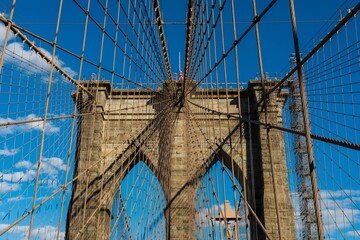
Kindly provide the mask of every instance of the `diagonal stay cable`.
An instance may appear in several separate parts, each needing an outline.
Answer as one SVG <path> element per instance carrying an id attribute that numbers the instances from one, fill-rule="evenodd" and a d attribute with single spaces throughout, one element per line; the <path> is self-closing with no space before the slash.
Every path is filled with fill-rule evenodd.
<path id="1" fill-rule="evenodd" d="M 237 116 L 238 115 L 229 114 L 215 110 L 207 108 L 198 104 L 188 101 L 193 105 L 206 110 L 213 114 L 223 115 L 232 118 L 238 119 L 242 121 L 254 123 L 255 124 L 264 126 L 270 129 L 272 128 L 275 129 L 295 134 L 302 136 L 305 136 L 305 132 L 298 131 L 284 127 L 283 127 L 276 125 L 270 124 L 266 124 L 260 121 L 254 120 L 250 120 L 246 118 Z M 360 145 L 356 143 L 343 141 L 314 134 L 310 134 L 311 138 L 314 139 L 333 144 L 351 149 L 358 150 L 360 150 Z"/>
<path id="2" fill-rule="evenodd" d="M 152 119 L 148 124 L 141 132 L 140 134 L 129 143 L 129 146 L 124 149 L 117 158 L 113 161 L 112 165 L 116 165 L 116 161 L 123 159 L 131 155 L 135 152 L 149 139 L 153 136 L 154 132 L 156 129 L 156 125 L 161 117 L 165 117 L 163 114 L 159 113 L 156 118 Z M 0 231 L 0 236 L 1 236 L 17 225 L 30 215 L 33 211 L 34 212 L 57 195 L 62 192 L 82 176 L 88 173 L 89 169 L 87 169 L 77 174 L 77 176 L 71 179 L 66 183 L 54 191 L 51 195 L 47 197 L 27 212 L 26 212 L 20 217 L 11 224 L 6 227 Z M 99 163 L 104 159 L 100 158 L 95 164 Z M 146 135 L 145 139 L 140 137 Z M 98 178 L 103 177 L 100 174 Z M 114 178 L 113 174 L 110 178 Z M 131 165 L 131 162 L 126 163 Z M 96 211 L 99 209 L 97 207 Z M 144 133 L 148 133 L 147 135 Z"/>
<path id="3" fill-rule="evenodd" d="M 51 58 L 48 56 L 38 47 L 32 42 L 23 34 L 15 27 L 12 25 L 10 26 L 11 30 L 15 33 L 15 35 L 19 36 L 22 41 L 24 42 L 32 49 L 44 59 L 47 63 L 52 64 L 53 64 L 54 68 L 62 74 L 67 79 L 72 83 L 78 86 L 90 96 L 92 96 L 92 92 L 91 94 L 85 87 L 81 85 L 70 75 L 54 61 L 52 62 Z M 9 20 L 7 20 L 4 16 L 0 15 L 0 21 L 4 23 L 5 25 L 8 24 Z"/>
<path id="4" fill-rule="evenodd" d="M 142 59 L 145 64 L 146 65 L 152 70 L 149 65 L 148 61 L 145 61 L 144 57 L 141 53 L 140 55 L 139 49 L 134 45 L 137 45 L 130 40 L 129 39 L 127 33 L 126 33 L 120 29 L 119 30 L 130 45 Z M 85 14 L 93 21 L 100 30 L 104 30 L 103 29 L 100 24 L 96 21 L 95 16 L 94 16 L 88 11 L 84 8 L 82 6 L 78 1 L 79 0 L 73 0 L 77 5 L 83 12 Z M 128 54 L 126 52 L 118 43 L 117 46 L 132 63 L 133 64 L 137 67 L 147 76 L 151 79 L 153 78 L 143 69 L 141 65 L 132 59 L 132 57 Z M 129 15 L 125 15 L 128 20 L 129 25 L 138 39 L 139 39 L 139 34 L 135 29 L 134 24 L 130 22 Z M 105 31 L 104 33 L 111 41 L 115 43 L 115 39 L 111 36 L 109 32 Z M 162 78 L 161 77 L 154 73 L 158 79 Z M 144 43 L 142 41 L 142 47 L 144 47 Z M 122 8 L 123 10 L 125 14 L 126 14 L 124 9 Z M 135 13 L 137 13 L 135 9 Z M 144 28 L 143 31 L 144 33 Z"/>
<path id="5" fill-rule="evenodd" d="M 205 136 L 204 136 L 207 140 L 207 142 L 210 146 L 209 145 L 210 149 L 214 150 L 211 156 L 197 169 L 196 169 L 194 174 L 180 189 L 170 200 L 164 210 L 164 211 L 169 208 L 171 204 L 175 199 L 183 190 L 189 186 L 193 185 L 197 180 L 197 179 L 201 179 L 204 173 L 205 172 L 209 169 L 212 164 L 212 160 L 208 160 L 211 159 L 215 156 L 219 157 L 219 152 L 225 144 L 232 136 L 233 134 L 237 132 L 237 131 L 240 126 L 240 122 L 238 125 L 233 128 L 233 129 L 226 138 L 221 141 L 221 143 L 216 144 L 217 149 L 213 149 L 208 140 Z M 255 218 L 257 222 L 264 232 L 268 239 L 271 239 L 265 227 L 261 222 L 256 213 L 251 206 L 244 197 L 243 193 L 237 188 L 241 196 L 246 203 L 251 213 Z"/>
<path id="6" fill-rule="evenodd" d="M 302 66 L 322 47 L 336 34 L 337 34 L 340 29 L 347 24 L 348 21 L 352 19 L 360 9 L 360 3 L 358 3 L 353 9 L 349 9 L 348 13 L 345 17 L 341 19 L 337 25 L 316 45 L 301 61 L 300 64 Z M 282 79 L 271 89 L 266 93 L 266 96 L 268 96 L 277 89 L 282 86 L 284 82 L 288 79 L 296 72 L 298 67 L 294 65 L 294 68 Z M 265 97 L 264 95 L 257 104 L 259 105 L 264 101 Z"/>
<path id="7" fill-rule="evenodd" d="M 17 32 L 23 32 L 47 44 L 52 45 L 52 42 L 36 34 L 13 23 L 12 25 L 12 29 L 15 28 L 19 31 Z M 107 72 L 112 73 L 118 77 L 122 78 L 125 80 L 138 86 L 149 90 L 154 90 L 143 85 L 120 74 L 112 71 L 112 70 L 105 68 L 102 65 L 101 69 Z M 59 45 L 56 45 L 58 49 L 79 59 L 81 58 L 81 56 Z M 98 64 L 91 61 L 91 60 L 84 58 L 83 60 L 93 66 L 98 67 Z M 115 40 L 106 32 L 105 33 L 115 44 Z M 146 72 L 146 74 L 153 82 L 155 80 L 152 78 Z M 124 52 L 124 50 L 116 43 L 117 47 Z M 142 60 L 146 63 L 144 56 L 141 55 Z M 0 19 L 1 21 L 5 22 L 9 20 L 4 20 Z M 124 32 L 121 33 L 125 36 L 126 36 Z M 86 12 L 86 8 L 82 10 Z M 145 73 L 145 72 L 142 68 L 141 70 Z M 138 64 L 134 62 L 135 66 L 136 65 Z M 148 65 L 150 68 L 150 64 L 145 64 Z M 92 20 L 95 21 L 95 19 Z M 149 54 L 148 51 L 147 54 Z"/>
<path id="8" fill-rule="evenodd" d="M 169 81 L 173 79 L 172 74 L 170 61 L 169 59 L 167 46 L 165 37 L 164 30 L 162 25 L 163 21 L 162 22 L 161 16 L 159 2 L 158 0 L 153 0 L 154 12 L 155 10 L 156 18 L 156 23 L 158 27 L 159 33 L 160 38 L 162 46 L 162 50 L 164 55 L 168 77 Z"/>
<path id="9" fill-rule="evenodd" d="M 184 75 L 185 79 L 187 79 L 188 72 L 190 60 L 190 44 L 192 39 L 192 35 L 191 35 L 193 23 L 194 11 L 194 1 L 192 0 L 188 0 L 187 19 L 187 23 L 186 21 L 187 26 L 186 41 L 185 52 L 185 56 Z M 184 83 L 183 92 L 184 93 L 185 88 L 185 84 Z"/>
<path id="10" fill-rule="evenodd" d="M 87 185 L 94 185 L 96 182 L 101 181 L 101 185 L 105 186 L 115 179 L 115 184 L 110 185 L 110 188 L 114 188 L 121 179 L 115 177 L 121 172 L 122 166 L 126 165 L 127 167 L 133 164 L 134 158 L 131 158 L 131 155 L 135 155 L 139 152 L 141 147 L 150 139 L 152 139 L 161 121 L 167 115 L 165 114 L 159 113 L 156 118 L 152 119 L 149 124 L 145 127 L 139 135 L 135 138 L 132 141 L 121 154 L 117 157 L 95 178 Z M 92 218 L 96 216 L 94 215 L 99 211 L 100 207 L 96 207 L 92 212 L 82 227 L 81 231 L 75 236 L 75 240 L 78 236 L 79 238 L 79 233 L 84 230 L 89 223 Z M 87 201 L 95 197 L 94 196 L 95 192 L 93 192 L 88 196 Z M 102 198 L 106 199 L 111 191 L 107 191 Z M 109 171 L 114 173 L 108 176 L 107 174 Z M 162 111 L 170 109 L 165 107 Z M 105 177 L 107 178 L 103 181 L 101 180 Z M 127 171 L 126 167 L 125 172 Z M 119 167 L 119 163 L 121 163 Z"/>
<path id="11" fill-rule="evenodd" d="M 225 52 L 223 54 L 221 57 L 211 68 L 196 84 L 193 88 L 186 92 L 188 94 L 194 89 L 198 86 L 220 65 L 223 61 L 235 48 L 242 40 L 252 29 L 259 21 L 260 23 L 261 18 L 265 16 L 267 13 L 274 5 L 277 1 L 278 0 L 272 0 L 262 12 L 253 20 L 251 25 L 245 30 L 239 38 L 235 40 L 231 47 Z"/>

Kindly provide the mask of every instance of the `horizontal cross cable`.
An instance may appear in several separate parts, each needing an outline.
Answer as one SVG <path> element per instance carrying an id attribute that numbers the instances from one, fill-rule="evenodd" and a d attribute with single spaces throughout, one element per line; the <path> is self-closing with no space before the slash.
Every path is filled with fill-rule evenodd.
<path id="1" fill-rule="evenodd" d="M 142 145 L 144 145 L 153 135 L 159 122 L 165 116 L 162 112 L 157 115 L 157 117 L 153 119 L 146 125 L 138 136 L 130 141 L 129 144 L 110 165 L 116 168 L 116 164 L 120 159 L 124 159 L 124 157 L 130 156 L 134 151 L 138 151 Z M 1 236 L 17 225 L 21 222 L 28 216 L 34 212 L 42 206 L 47 202 L 48 202 L 65 189 L 66 189 L 72 184 L 90 171 L 90 168 L 88 168 L 83 171 L 79 173 L 67 182 L 54 191 L 51 195 L 47 197 L 27 212 L 25 213 L 11 224 L 6 227 L 0 231 L 0 236 Z M 105 174 L 105 169 L 104 172 L 95 179 L 100 180 Z M 96 164 L 103 160 L 101 157 L 98 161 L 93 163 Z M 109 178 L 115 178 L 112 174 Z M 99 207 L 95 209 L 94 214 L 99 208 Z M 88 114 L 93 114 L 92 112 Z M 116 170 L 119 171 L 119 169 Z"/>
<path id="2" fill-rule="evenodd" d="M 189 186 L 193 185 L 196 180 L 202 178 L 204 173 L 203 171 L 208 169 L 210 164 L 212 162 L 208 160 L 212 158 L 210 157 L 197 169 L 196 170 L 194 174 L 179 190 L 169 201 L 164 209 L 165 212 L 168 209 L 172 203 L 181 193 L 183 191 Z M 229 132 L 228 136 L 221 141 L 220 143 L 216 143 L 216 147 L 213 147 L 209 142 L 209 141 L 204 134 L 202 134 L 204 138 L 205 138 L 209 148 L 214 152 L 211 154 L 220 158 L 219 154 L 219 150 L 221 150 L 226 143 L 234 134 L 238 129 L 240 126 L 240 122 L 238 125 L 233 128 L 231 132 Z M 252 215 L 261 228 L 268 239 L 272 239 L 269 235 L 266 228 L 265 227 L 260 220 L 252 206 L 250 204 L 245 197 L 243 192 L 239 191 L 239 189 L 236 190 L 238 190 L 240 194 L 242 199 L 244 200 Z M 197 127 L 201 129 L 201 127 L 195 122 L 197 126 Z"/>
<path id="3" fill-rule="evenodd" d="M 276 125 L 270 124 L 266 124 L 260 121 L 248 119 L 244 117 L 240 117 L 236 115 L 226 113 L 211 109 L 189 101 L 189 102 L 195 106 L 206 110 L 206 111 L 221 115 L 226 116 L 229 118 L 238 119 L 242 121 L 253 123 L 259 125 L 265 126 L 266 128 L 271 129 L 271 128 L 303 136 L 305 136 L 305 132 L 298 131 L 284 127 L 283 127 Z M 333 144 L 351 149 L 358 150 L 360 150 L 360 145 L 356 143 L 348 142 L 326 137 L 313 134 L 310 134 L 311 138 L 314 139 Z"/>
<path id="4" fill-rule="evenodd" d="M 145 105 L 141 105 L 139 106 L 122 108 L 98 112 L 82 113 L 76 114 L 64 115 L 47 118 L 45 119 L 48 121 L 64 119 L 79 117 L 97 114 L 109 114 L 114 112 L 118 112 L 137 109 L 146 107 L 148 106 L 146 103 Z M 0 123 L 0 127 L 3 127 L 17 125 L 21 124 L 39 122 L 44 121 L 44 118 L 33 118 L 35 119 L 30 119 L 13 121 L 9 121 Z M 159 104 L 166 102 L 167 101 L 160 101 L 152 104 L 156 105 Z"/>

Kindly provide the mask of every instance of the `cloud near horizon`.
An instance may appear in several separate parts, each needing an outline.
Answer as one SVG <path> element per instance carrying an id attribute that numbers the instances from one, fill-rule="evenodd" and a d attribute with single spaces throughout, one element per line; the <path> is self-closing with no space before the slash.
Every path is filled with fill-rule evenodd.
<path id="1" fill-rule="evenodd" d="M 17 149 L 8 149 L 5 147 L 4 149 L 0 149 L 0 156 L 13 156 L 17 154 L 19 150 Z"/>
<path id="2" fill-rule="evenodd" d="M 20 68 L 28 74 L 40 74 L 45 75 L 40 78 L 44 81 L 48 81 L 51 65 L 47 62 L 34 51 L 32 49 L 28 49 L 21 41 L 17 42 L 14 40 L 16 39 L 14 34 L 11 30 L 6 47 L 5 61 L 13 63 L 16 67 Z M 66 73 L 73 77 L 77 76 L 77 72 L 72 69 L 66 65 L 64 61 L 60 60 L 58 56 L 55 56 L 55 61 L 56 65 L 63 69 Z M 5 25 L 2 23 L 0 23 L 0 51 L 4 45 L 6 29 Z M 40 51 L 46 55 L 47 57 L 51 59 L 52 54 L 44 48 L 39 47 Z M 53 77 L 54 83 L 57 79 Z"/>
<path id="3" fill-rule="evenodd" d="M 15 119 L 9 118 L 1 118 L 0 116 L 0 124 L 10 123 L 13 122 L 27 120 L 41 120 L 39 121 L 23 123 L 15 125 L 1 126 L 0 129 L 0 135 L 14 134 L 16 132 L 28 132 L 32 130 L 42 131 L 43 126 L 44 122 L 42 121 L 40 117 L 39 117 L 34 114 L 30 114 L 25 117 L 19 117 Z M 45 128 L 45 132 L 48 133 L 56 133 L 60 131 L 60 127 L 56 127 L 52 122 L 48 121 L 47 122 Z"/>
<path id="4" fill-rule="evenodd" d="M 55 239 L 58 231 L 57 227 L 50 225 L 42 225 L 44 226 L 40 226 L 33 228 L 32 233 L 32 238 L 41 239 L 41 240 L 50 239 Z M 7 233 L 13 235 L 19 239 L 27 238 L 29 231 L 29 226 L 27 225 L 17 225 L 10 229 Z M 0 224 L 0 231 L 2 231 L 6 228 L 10 226 L 10 224 Z M 64 239 L 65 235 L 65 232 L 60 231 L 59 236 L 60 239 Z"/>
<path id="5" fill-rule="evenodd" d="M 358 234 L 354 235 L 360 237 L 360 209 L 358 208 L 360 205 L 360 190 L 354 189 L 346 189 L 342 190 L 326 190 L 320 191 L 321 200 L 322 208 L 322 213 L 325 231 L 330 235 L 341 232 L 341 234 L 336 234 L 344 237 L 350 232 Z"/>
<path id="6" fill-rule="evenodd" d="M 2 23 L 0 23 L 0 47 L 4 45 L 5 36 L 6 32 L 6 28 L 4 24 Z M 11 30 L 9 33 L 8 41 L 10 41 L 14 39 L 14 37 L 15 37 L 13 32 Z"/>
<path id="7" fill-rule="evenodd" d="M 15 191 L 19 190 L 21 187 L 21 183 L 32 181 L 34 180 L 36 175 L 37 169 L 37 163 L 33 163 L 29 161 L 24 160 L 16 163 L 15 167 L 16 171 L 7 173 L 0 172 L 0 193 Z M 58 175 L 61 171 L 66 171 L 66 165 L 62 159 L 55 157 L 51 157 L 49 158 L 43 157 L 40 167 L 40 175 L 46 175 L 40 179 L 40 184 L 43 184 L 49 187 L 53 187 L 56 186 Z"/>
<path id="8" fill-rule="evenodd" d="M 0 194 L 3 193 L 7 192 L 16 191 L 20 189 L 20 184 L 16 183 L 10 183 L 5 181 L 1 181 L 0 184 Z M 0 175 L 1 177 L 1 173 Z"/>
<path id="9" fill-rule="evenodd" d="M 360 209 L 357 207 L 360 206 L 360 190 L 354 189 L 345 189 L 343 190 L 320 190 L 319 192 L 321 199 L 321 206 L 323 223 L 326 236 L 331 239 L 335 236 L 343 238 L 353 236 L 360 237 Z M 295 217 L 300 217 L 300 197 L 298 193 L 294 193 L 292 199 L 293 204 L 295 213 Z M 303 226 L 300 219 L 296 225 L 297 231 L 299 234 L 302 230 Z"/>

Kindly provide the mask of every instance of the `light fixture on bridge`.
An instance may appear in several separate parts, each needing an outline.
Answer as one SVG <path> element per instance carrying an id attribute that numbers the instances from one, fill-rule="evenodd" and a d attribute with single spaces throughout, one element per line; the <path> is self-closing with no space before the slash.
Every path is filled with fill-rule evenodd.
<path id="1" fill-rule="evenodd" d="M 237 214 L 235 210 L 231 210 L 230 206 L 230 202 L 227 200 L 225 200 L 224 209 L 225 210 L 221 210 L 219 207 L 219 214 L 216 218 L 215 216 L 215 221 L 218 221 L 220 224 L 220 234 L 222 234 L 221 231 L 221 223 L 224 222 L 225 222 L 225 238 L 229 240 L 234 239 L 234 234 L 236 231 L 237 226 L 238 228 L 238 221 L 242 220 L 240 219 L 242 218 L 238 215 Z"/>

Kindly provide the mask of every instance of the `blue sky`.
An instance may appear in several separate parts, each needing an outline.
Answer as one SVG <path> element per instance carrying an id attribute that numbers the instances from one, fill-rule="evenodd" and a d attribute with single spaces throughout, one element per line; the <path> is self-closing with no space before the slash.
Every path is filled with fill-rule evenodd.
<path id="1" fill-rule="evenodd" d="M 43 121 L 5 127 L 0 127 L 0 199 L 0 231 L 31 208 L 36 164 L 38 158 Z M 353 239 L 357 239 L 357 233 L 349 233 L 353 227 L 349 222 L 359 229 L 360 219 L 360 188 L 357 181 L 360 177 L 358 152 L 328 145 L 315 141 L 315 154 L 319 165 L 321 193 L 324 205 L 328 207 L 324 214 L 330 237 L 341 238 L 347 234 Z M 33 119 L 38 119 L 43 116 L 49 65 L 35 54 L 16 37 L 11 34 L 8 46 L 9 52 L 1 77 L 0 96 L 1 108 L 0 123 Z M 315 60 L 309 63 L 305 72 L 309 76 L 309 89 L 310 110 L 313 117 L 313 130 L 316 134 L 358 142 L 356 135 L 359 118 L 345 115 L 346 111 L 358 116 L 359 105 L 344 106 L 340 104 L 326 105 L 325 101 L 334 102 L 341 101 L 346 102 L 357 101 L 358 94 L 344 96 L 338 95 L 338 91 L 356 93 L 359 75 L 355 73 L 351 75 L 352 79 L 337 76 L 336 81 L 345 84 L 352 80 L 355 89 L 343 88 L 332 91 L 320 91 L 322 85 L 315 81 L 311 82 L 310 79 L 317 79 L 311 68 L 326 60 L 331 49 L 336 51 L 335 38 L 333 46 L 322 49 Z M 48 122 L 45 129 L 45 142 L 43 156 L 43 164 L 40 174 L 40 187 L 37 197 L 37 204 L 59 188 L 65 180 L 66 165 L 68 160 L 71 174 L 73 153 L 69 157 L 67 153 L 75 147 L 70 145 L 72 118 Z M 260 32 L 265 72 L 271 76 L 281 78 L 289 68 L 289 57 L 293 50 L 289 12 L 286 1 L 279 1 L 260 24 Z M 342 3 L 337 0 L 295 1 L 301 50 L 304 55 L 325 35 L 330 28 L 320 28 L 324 25 L 332 28 L 336 22 L 326 22 L 327 18 L 337 19 L 347 11 L 346 7 L 339 8 Z M 54 37 L 58 3 L 54 1 L 34 0 L 32 1 L 19 1 L 16 7 L 14 23 L 51 41 Z M 172 1 L 160 0 L 165 31 L 173 72 L 178 73 L 178 54 L 181 54 L 181 66 L 183 71 L 186 24 L 186 1 Z M 58 44 L 68 50 L 80 55 L 84 23 L 84 15 L 74 3 L 65 0 Z M 34 235 L 37 239 L 54 238 L 60 213 L 61 194 L 58 194 L 36 212 Z M 53 83 L 49 117 L 73 114 L 73 103 L 70 94 L 76 88 L 56 72 L 53 77 Z M 252 31 L 239 45 L 241 82 L 245 82 L 256 77 L 258 71 L 255 40 L 255 35 Z M 56 52 L 56 63 L 73 78 L 90 79 L 92 74 L 97 72 L 97 68 L 85 63 L 79 76 L 79 60 L 61 51 Z M 88 41 L 86 48 L 86 59 L 95 63 L 99 61 L 99 54 L 101 33 L 94 24 L 90 24 Z M 239 35 L 252 18 L 251 5 L 250 1 L 242 4 L 238 11 Z M 29 222 L 29 216 L 19 226 L 5 236 L 11 240 L 26 236 Z M 103 63 L 104 67 L 111 69 L 112 61 L 112 44 L 105 42 Z M 341 216 L 340 210 L 353 218 L 348 221 L 344 216 L 338 221 L 343 231 L 335 231 L 336 227 L 331 220 L 331 216 Z M 0 4 L 0 11 L 9 16 L 11 0 L 2 0 Z M 37 40 L 35 42 L 47 55 L 51 55 L 51 47 Z M 148 79 L 142 79 L 135 71 L 127 70 L 127 74 L 134 79 L 138 78 L 145 83 Z M 102 21 L 102 12 L 94 7 L 94 15 L 98 21 Z M 355 38 L 355 26 L 350 24 L 348 36 Z M 258 13 L 270 1 L 258 1 Z M 4 26 L 0 24 L 0 47 L 4 37 Z M 339 33 L 341 47 L 345 47 L 344 34 Z M 329 80 L 330 72 L 327 77 L 323 76 L 325 84 L 336 84 Z M 104 71 L 99 78 L 110 79 L 110 74 Z M 230 71 L 229 76 L 230 82 L 235 82 L 234 71 Z M 65 211 L 62 218 L 61 234 L 64 234 Z M 115 67 L 116 72 L 122 72 L 122 63 Z M 230 36 L 226 43 L 226 49 L 233 43 Z M 325 109 L 335 110 L 337 114 L 329 115 Z M 335 124 L 334 130 L 330 125 L 332 119 L 341 124 Z M 321 66 L 316 71 L 325 71 L 327 66 Z M 355 72 L 359 66 L 354 64 L 351 70 Z M 109 27 L 107 31 L 114 33 L 114 27 Z M 115 83 L 120 83 L 120 79 L 115 77 Z M 71 191 L 66 191 L 67 200 Z M 350 70 L 340 69 L 337 73 Z M 109 10 L 114 15 L 114 7 Z M 119 45 L 123 44 L 124 40 L 119 40 Z M 347 123 L 350 127 L 341 127 Z M 86 1 L 80 1 L 84 6 Z"/>

